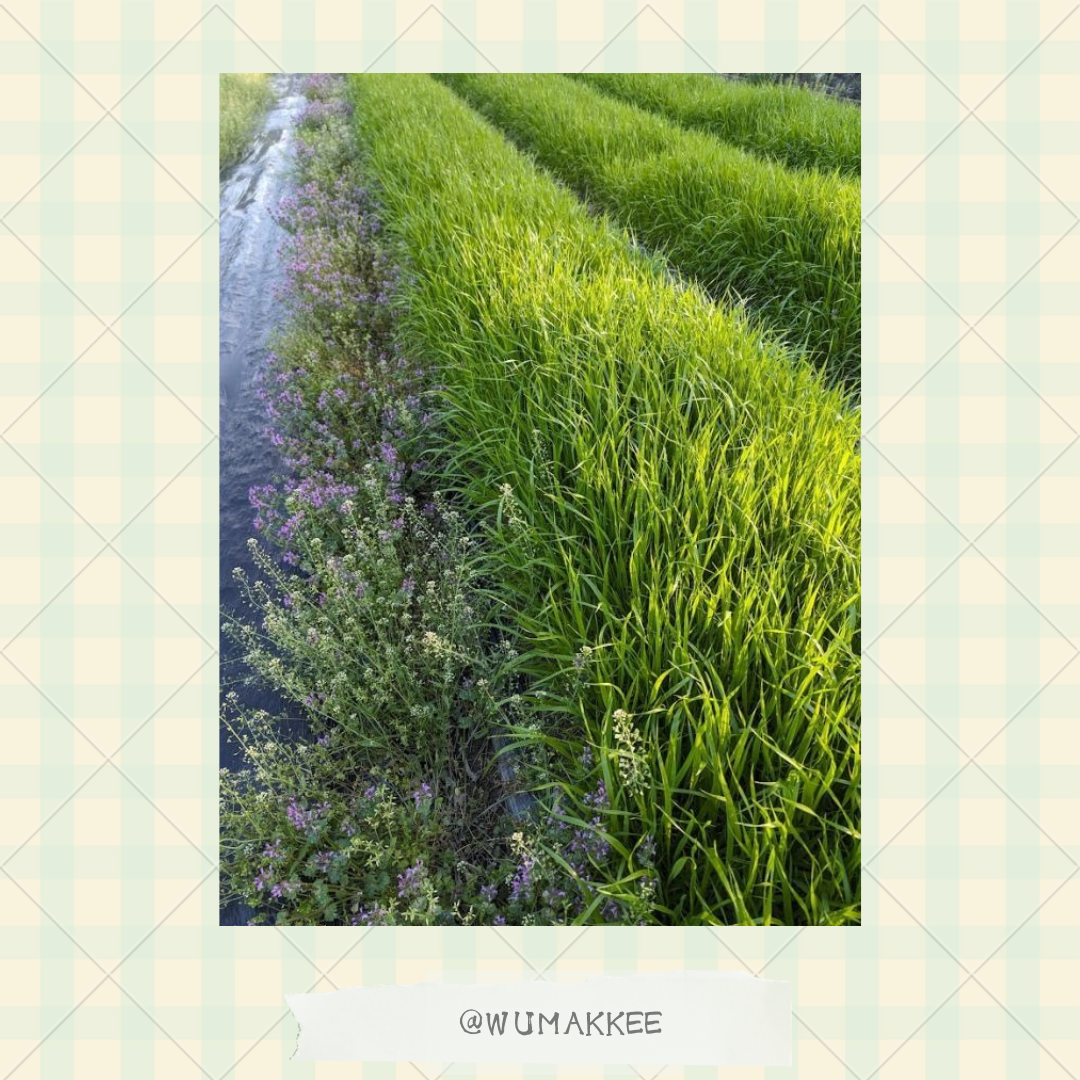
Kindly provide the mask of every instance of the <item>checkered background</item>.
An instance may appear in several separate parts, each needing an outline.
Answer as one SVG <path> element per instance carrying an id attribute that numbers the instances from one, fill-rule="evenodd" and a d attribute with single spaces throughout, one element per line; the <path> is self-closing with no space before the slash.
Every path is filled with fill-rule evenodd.
<path id="1" fill-rule="evenodd" d="M 607 971 L 734 967 L 793 982 L 793 1062 L 801 1077 L 1080 1077 L 1080 668 L 1080 291 L 1080 15 L 1072 2 L 572 0 L 56 2 L 1 1 L 0 6 L 0 717 L 0 1078 L 355 1076 L 357 1066 L 288 1064 L 296 1033 L 282 993 L 464 973 L 480 978 L 578 978 Z M 232 70 L 581 69 L 851 70 L 864 72 L 865 731 L 865 925 L 860 929 L 231 930 L 217 927 L 217 368 L 217 73 Z M 365 1066 L 365 1075 L 515 1075 L 545 1071 L 408 1062 Z"/>

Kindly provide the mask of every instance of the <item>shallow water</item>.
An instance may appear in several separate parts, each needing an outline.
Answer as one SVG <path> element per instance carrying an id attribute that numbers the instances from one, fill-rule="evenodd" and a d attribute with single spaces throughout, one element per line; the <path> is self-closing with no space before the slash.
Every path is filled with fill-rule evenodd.
<path id="1" fill-rule="evenodd" d="M 284 235 L 270 215 L 291 183 L 290 159 L 294 117 L 304 100 L 297 90 L 302 75 L 272 75 L 275 100 L 248 155 L 223 176 L 220 187 L 220 305 L 219 328 L 220 384 L 219 416 L 220 444 L 220 602 L 223 610 L 244 613 L 243 598 L 231 574 L 237 565 L 254 573 L 246 542 L 254 534 L 248 488 L 271 482 L 281 463 L 264 433 L 265 421 L 262 403 L 257 399 L 254 376 L 265 362 L 268 333 L 279 323 L 280 306 L 274 299 L 274 288 L 282 280 L 277 248 Z M 238 647 L 223 631 L 220 638 L 221 690 L 235 689 L 243 704 L 278 715 L 286 706 L 274 693 L 234 682 L 244 673 Z M 219 743 L 219 766 L 235 768 L 242 762 L 223 727 Z M 222 925 L 247 922 L 248 912 L 234 904 L 221 912 Z"/>

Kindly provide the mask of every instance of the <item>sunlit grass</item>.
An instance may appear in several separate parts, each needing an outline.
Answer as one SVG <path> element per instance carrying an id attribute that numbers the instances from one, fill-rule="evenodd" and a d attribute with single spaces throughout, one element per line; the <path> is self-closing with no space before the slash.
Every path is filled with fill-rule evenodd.
<path id="1" fill-rule="evenodd" d="M 607 94 L 659 114 L 686 127 L 704 130 L 724 141 L 794 168 L 835 169 L 856 179 L 861 173 L 861 114 L 858 108 L 810 89 L 791 84 L 765 83 L 742 83 L 704 74 L 597 73 L 572 76 Z"/>
<path id="2" fill-rule="evenodd" d="M 391 227 L 409 257 L 412 275 L 404 297 L 407 346 L 435 365 L 445 386 L 448 440 L 438 465 L 457 494 L 488 528 L 491 591 L 524 643 L 520 666 L 530 688 L 548 693 L 528 706 L 535 723 L 516 734 L 525 754 L 540 751 L 567 816 L 590 820 L 589 794 L 602 777 L 614 812 L 606 819 L 615 856 L 605 867 L 604 894 L 630 906 L 644 877 L 642 849 L 655 843 L 661 921 L 672 923 L 842 924 L 860 921 L 859 418 L 809 365 L 795 364 L 737 314 L 718 309 L 696 287 L 670 282 L 658 261 L 630 251 L 624 235 L 588 213 L 568 191 L 552 182 L 445 88 L 424 75 L 354 75 L 358 130 Z M 584 647 L 590 651 L 584 692 L 564 690 Z M 584 777 L 579 762 L 587 746 L 594 762 Z M 617 156 L 621 131 L 612 130 L 607 150 Z"/>
<path id="3" fill-rule="evenodd" d="M 698 281 L 715 297 L 730 304 L 744 298 L 753 316 L 794 351 L 805 349 L 835 382 L 857 388 L 860 362 L 861 289 L 860 248 L 860 187 L 836 174 L 797 173 L 623 103 L 559 75 L 445 75 L 437 76 L 591 204 L 612 214 L 647 248 L 662 253 L 677 271 Z"/>
<path id="4" fill-rule="evenodd" d="M 269 75 L 264 73 L 222 73 L 220 77 L 219 100 L 219 170 L 223 170 L 241 158 L 248 148 L 258 124 L 272 97 Z"/>

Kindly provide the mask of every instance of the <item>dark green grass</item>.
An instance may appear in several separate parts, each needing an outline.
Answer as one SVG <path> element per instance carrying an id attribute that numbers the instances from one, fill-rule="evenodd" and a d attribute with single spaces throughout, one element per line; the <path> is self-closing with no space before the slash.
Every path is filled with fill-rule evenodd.
<path id="1" fill-rule="evenodd" d="M 539 751 L 568 816 L 591 819 L 586 797 L 602 777 L 610 794 L 613 855 L 603 869 L 605 895 L 630 907 L 647 877 L 656 876 L 662 923 L 841 924 L 859 922 L 859 495 L 858 418 L 809 366 L 792 364 L 740 317 L 714 307 L 700 291 L 667 282 L 658 265 L 629 251 L 624 236 L 590 215 L 448 91 L 427 76 L 354 75 L 358 131 L 390 225 L 412 263 L 405 318 L 408 347 L 436 365 L 443 381 L 450 439 L 441 463 L 448 486 L 487 521 L 492 590 L 522 639 L 521 672 L 548 697 L 528 699 L 534 724 L 517 732 L 526 756 Z M 565 690 L 581 648 L 592 649 L 584 690 Z M 627 711 L 637 738 L 620 737 L 615 712 Z M 657 847 L 652 869 L 641 854 L 652 838 Z M 579 765 L 584 746 L 592 747 L 591 772 Z"/>
<path id="2" fill-rule="evenodd" d="M 571 76 L 611 96 L 663 116 L 687 128 L 700 129 L 728 143 L 796 169 L 836 170 L 856 180 L 861 174 L 861 110 L 807 88 L 789 84 L 740 83 L 704 74 L 597 73 Z"/>
<path id="3" fill-rule="evenodd" d="M 860 194 L 858 186 L 835 175 L 797 173 L 613 99 L 559 75 L 452 75 L 437 76 L 526 151 L 595 207 L 611 212 L 647 248 L 661 253 L 678 272 L 699 282 L 716 298 L 731 305 L 744 298 L 754 316 L 793 351 L 806 350 L 834 381 L 850 389 L 858 386 L 860 359 L 861 290 L 860 283 Z"/>

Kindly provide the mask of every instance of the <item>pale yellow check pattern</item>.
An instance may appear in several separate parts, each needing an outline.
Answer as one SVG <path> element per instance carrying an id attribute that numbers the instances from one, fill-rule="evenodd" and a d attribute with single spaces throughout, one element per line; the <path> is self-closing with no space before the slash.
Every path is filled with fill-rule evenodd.
<path id="1" fill-rule="evenodd" d="M 793 1062 L 800 1076 L 1080 1076 L 1080 694 L 1080 520 L 1077 213 L 1080 203 L 1080 17 L 1071 3 L 623 3 L 586 0 L 379 3 L 3 2 L 0 6 L 0 372 L 0 699 L 5 733 L 0 792 L 0 1077 L 299 1075 L 283 993 L 435 977 L 445 970 L 491 977 L 572 978 L 608 971 L 735 967 L 793 982 Z M 229 930 L 216 927 L 216 74 L 223 70 L 435 70 L 462 65 L 484 70 L 860 70 L 864 71 L 866 640 L 865 924 L 860 930 L 788 929 Z M 365 1067 L 372 1075 L 505 1075 L 523 1070 L 419 1062 Z M 346 1067 L 321 1062 L 310 1073 L 345 1076 Z"/>

